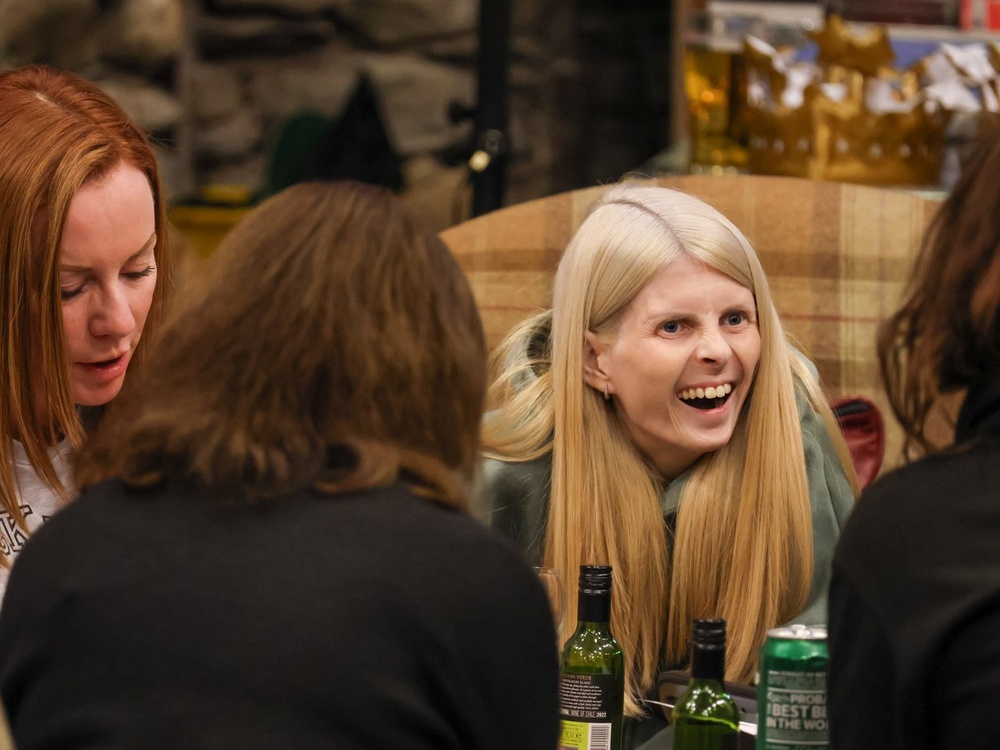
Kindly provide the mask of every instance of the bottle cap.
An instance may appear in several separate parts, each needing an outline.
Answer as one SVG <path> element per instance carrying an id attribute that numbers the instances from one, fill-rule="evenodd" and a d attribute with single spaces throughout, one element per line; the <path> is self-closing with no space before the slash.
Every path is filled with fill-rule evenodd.
<path id="1" fill-rule="evenodd" d="M 611 591 L 612 579 L 612 567 L 604 565 L 581 565 L 580 570 L 579 587 L 581 592 L 597 594 L 605 593 Z"/>
<path id="2" fill-rule="evenodd" d="M 693 646 L 705 649 L 719 649 L 725 647 L 726 637 L 726 622 L 723 618 L 716 619 L 695 619 L 693 625 Z"/>

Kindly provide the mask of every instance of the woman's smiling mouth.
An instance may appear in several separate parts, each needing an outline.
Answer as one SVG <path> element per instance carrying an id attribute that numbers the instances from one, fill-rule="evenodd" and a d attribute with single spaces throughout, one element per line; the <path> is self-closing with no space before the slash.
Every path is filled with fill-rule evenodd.
<path id="1" fill-rule="evenodd" d="M 733 388 L 729 382 L 715 386 L 692 388 L 682 390 L 677 395 L 685 404 L 697 409 L 706 410 L 720 407 L 725 404 Z"/>

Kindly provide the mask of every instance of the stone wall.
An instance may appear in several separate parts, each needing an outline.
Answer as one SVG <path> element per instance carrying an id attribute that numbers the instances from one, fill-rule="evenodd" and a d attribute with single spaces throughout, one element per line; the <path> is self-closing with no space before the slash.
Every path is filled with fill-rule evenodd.
<path id="1" fill-rule="evenodd" d="M 442 228 L 468 214 L 467 160 L 472 140 L 472 122 L 456 122 L 448 115 L 451 104 L 475 105 L 478 0 L 3 0 L 0 4 L 0 65 L 45 62 L 75 70 L 99 83 L 159 140 L 170 194 L 175 200 L 194 195 L 207 184 L 237 184 L 259 192 L 274 179 L 274 153 L 294 153 L 297 143 L 287 130 L 294 117 L 307 113 L 332 125 L 338 121 L 363 75 L 370 82 L 391 155 L 399 163 L 404 189 Z M 509 112 L 510 155 L 506 203 L 513 203 L 567 189 L 616 179 L 669 143 L 672 14 L 670 0 L 513 0 Z"/>

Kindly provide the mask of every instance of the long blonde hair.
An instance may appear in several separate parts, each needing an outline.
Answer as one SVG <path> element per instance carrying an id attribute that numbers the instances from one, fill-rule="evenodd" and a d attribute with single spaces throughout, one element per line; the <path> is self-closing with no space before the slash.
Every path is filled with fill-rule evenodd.
<path id="1" fill-rule="evenodd" d="M 552 471 L 544 564 L 572 573 L 583 563 L 610 564 L 615 571 L 611 626 L 631 665 L 626 684 L 626 713 L 641 714 L 640 697 L 654 685 L 662 655 L 669 664 L 685 660 L 691 619 L 698 617 L 725 617 L 728 623 L 727 680 L 750 682 L 755 670 L 757 653 L 768 629 L 787 621 L 803 609 L 810 591 L 813 562 L 811 509 L 795 389 L 797 376 L 831 433 L 848 475 L 854 477 L 847 450 L 817 383 L 797 353 L 788 345 L 758 258 L 742 233 L 717 211 L 696 198 L 674 190 L 625 184 L 611 188 L 595 205 L 567 247 L 556 274 L 552 310 L 526 322 L 509 337 L 498 354 L 511 364 L 495 384 L 492 397 L 506 400 L 483 434 L 487 455 L 505 460 L 528 460 L 552 452 Z M 727 275 L 754 293 L 762 350 L 751 391 L 729 445 L 700 459 L 691 470 L 681 496 L 672 551 L 668 549 L 660 500 L 664 483 L 632 443 L 612 404 L 584 382 L 584 334 L 614 335 L 621 315 L 638 292 L 662 269 L 684 253 Z M 575 619 L 575 602 L 569 601 L 563 638 Z"/>
<path id="2" fill-rule="evenodd" d="M 82 186 L 103 177 L 124 162 L 135 166 L 147 176 L 154 201 L 155 213 L 157 282 L 146 324 L 131 367 L 138 368 L 161 321 L 171 286 L 171 258 L 168 246 L 165 200 L 155 153 L 145 133 L 97 86 L 74 74 L 42 66 L 30 66 L 0 73 L 0 251 L 0 312 L 5 326 L 0 349 L 0 371 L 5 395 L 0 412 L 0 508 L 25 529 L 14 476 L 12 439 L 18 439 L 39 479 L 64 497 L 70 492 L 62 485 L 47 451 L 52 440 L 64 434 L 76 448 L 83 441 L 83 427 L 70 391 L 68 358 L 64 340 L 58 268 L 62 232 L 71 201 Z"/>

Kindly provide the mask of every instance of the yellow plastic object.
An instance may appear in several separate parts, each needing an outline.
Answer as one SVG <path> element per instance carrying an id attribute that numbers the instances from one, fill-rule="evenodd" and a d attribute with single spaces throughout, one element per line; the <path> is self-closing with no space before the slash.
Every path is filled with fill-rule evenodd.
<path id="1" fill-rule="evenodd" d="M 168 217 L 171 224 L 190 240 L 198 256 L 205 258 L 212 253 L 226 234 L 252 207 L 248 205 L 243 206 L 193 205 L 178 204 L 169 208 Z"/>
<path id="2" fill-rule="evenodd" d="M 199 190 L 200 197 L 206 203 L 229 206 L 244 206 L 250 204 L 254 198 L 254 193 L 247 186 L 236 184 L 220 184 L 203 185 Z"/>

